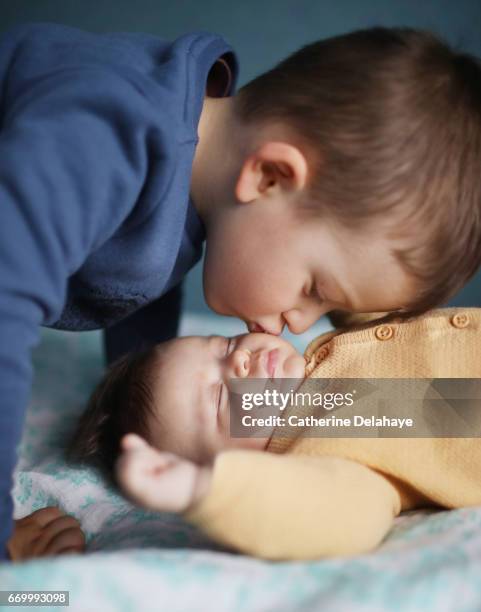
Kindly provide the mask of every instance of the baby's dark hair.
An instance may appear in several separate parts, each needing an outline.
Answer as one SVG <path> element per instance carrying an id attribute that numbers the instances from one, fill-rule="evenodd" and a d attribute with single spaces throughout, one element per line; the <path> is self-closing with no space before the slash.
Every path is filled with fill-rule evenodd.
<path id="1" fill-rule="evenodd" d="M 150 442 L 149 419 L 154 413 L 154 401 L 151 388 L 154 381 L 153 366 L 157 353 L 156 347 L 124 355 L 110 366 L 90 397 L 85 411 L 81 416 L 66 451 L 65 459 L 71 464 L 84 464 L 97 468 L 111 485 L 117 488 L 114 470 L 116 460 L 120 453 L 120 440 L 126 434 L 131 432 L 136 433 Z"/>
<path id="2" fill-rule="evenodd" d="M 393 219 L 385 236 L 408 238 L 413 227 L 419 227 L 423 237 L 405 248 L 394 250 L 393 254 L 417 285 L 417 296 L 403 309 L 408 316 L 421 313 L 445 302 L 467 282 L 481 263 L 481 66 L 479 58 L 456 50 L 430 32 L 405 28 L 374 27 L 308 44 L 239 89 L 234 99 L 235 113 L 241 125 L 259 127 L 277 123 L 288 129 L 294 143 L 305 150 L 310 166 L 308 189 L 298 210 L 315 215 L 323 214 L 356 231 L 372 220 Z"/>

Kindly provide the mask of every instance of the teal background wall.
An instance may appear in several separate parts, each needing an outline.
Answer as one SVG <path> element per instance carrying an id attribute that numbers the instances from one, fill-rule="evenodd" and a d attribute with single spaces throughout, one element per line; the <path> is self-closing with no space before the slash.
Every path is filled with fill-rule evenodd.
<path id="1" fill-rule="evenodd" d="M 120 30 L 145 31 L 164 37 L 174 38 L 188 31 L 199 29 L 220 33 L 235 47 L 240 59 L 239 86 L 271 67 L 282 58 L 308 42 L 359 28 L 376 25 L 395 26 L 404 25 L 431 29 L 462 49 L 481 56 L 481 0 L 324 0 L 244 0 L 237 2 L 230 0 L 95 0 L 0 0 L 0 32 L 21 21 L 51 21 L 83 28 L 96 32 Z M 185 308 L 197 312 L 208 312 L 202 296 L 201 263 L 189 273 L 185 286 Z M 450 303 L 458 305 L 481 305 L 481 273 Z"/>

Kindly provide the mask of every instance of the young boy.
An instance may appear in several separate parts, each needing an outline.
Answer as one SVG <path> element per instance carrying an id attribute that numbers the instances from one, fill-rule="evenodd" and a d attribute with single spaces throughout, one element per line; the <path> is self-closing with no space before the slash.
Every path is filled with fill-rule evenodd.
<path id="1" fill-rule="evenodd" d="M 179 512 L 218 541 L 246 553 L 273 559 L 301 559 L 368 552 L 384 538 L 395 516 L 403 510 L 432 506 L 451 508 L 481 504 L 481 467 L 479 398 L 473 422 L 479 429 L 462 430 L 473 437 L 402 437 L 384 438 L 319 437 L 309 425 L 287 435 L 281 426 L 261 433 L 262 437 L 231 437 L 230 428 L 235 412 L 225 387 L 239 379 L 366 378 L 481 378 L 481 309 L 440 309 L 408 321 L 374 324 L 343 333 L 330 332 L 312 340 L 303 358 L 283 339 L 263 334 L 250 334 L 230 339 L 219 337 L 189 337 L 172 340 L 144 353 L 123 358 L 113 366 L 96 389 L 74 435 L 68 457 L 97 464 L 113 484 L 116 476 L 124 492 L 135 502 L 151 510 Z M 316 413 L 316 407 L 290 405 L 281 413 L 284 419 Z M 406 415 L 415 418 L 424 414 L 424 395 L 404 406 Z M 375 411 L 373 399 L 366 396 L 365 402 L 356 405 L 355 414 Z M 444 435 L 456 435 L 454 430 L 445 427 Z M 390 390 L 390 402 L 396 395 L 394 385 Z M 461 420 L 469 416 L 465 405 Z M 308 391 L 305 382 L 298 391 Z M 442 409 L 437 400 L 436 415 Z"/>
<path id="2" fill-rule="evenodd" d="M 12 528 L 11 478 L 31 382 L 30 350 L 38 340 L 40 325 L 75 330 L 110 328 L 123 335 L 119 343 L 110 342 L 110 358 L 126 350 L 143 348 L 167 335 L 162 296 L 170 294 L 169 307 L 175 317 L 179 281 L 199 258 L 202 241 L 206 239 L 204 286 L 206 301 L 217 313 L 243 318 L 250 330 L 279 334 L 284 326 L 299 334 L 329 310 L 418 313 L 449 298 L 476 271 L 480 258 L 481 71 L 476 59 L 452 50 L 429 34 L 405 29 L 372 29 L 309 44 L 234 94 L 238 68 L 235 52 L 220 36 L 204 32 L 188 34 L 170 42 L 142 33 L 93 34 L 59 24 L 27 24 L 14 28 L 0 40 L 1 123 L 0 138 L 2 223 L 0 227 L 0 448 L 0 555 Z"/>

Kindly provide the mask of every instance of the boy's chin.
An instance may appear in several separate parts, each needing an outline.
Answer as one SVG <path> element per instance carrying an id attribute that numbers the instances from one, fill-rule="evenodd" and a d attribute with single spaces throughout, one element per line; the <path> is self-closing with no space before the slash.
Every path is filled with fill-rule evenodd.
<path id="1" fill-rule="evenodd" d="M 234 317 L 239 318 L 239 315 L 220 302 L 214 299 L 209 297 L 206 293 L 204 296 L 206 303 L 211 310 L 216 314 L 222 316 Z"/>

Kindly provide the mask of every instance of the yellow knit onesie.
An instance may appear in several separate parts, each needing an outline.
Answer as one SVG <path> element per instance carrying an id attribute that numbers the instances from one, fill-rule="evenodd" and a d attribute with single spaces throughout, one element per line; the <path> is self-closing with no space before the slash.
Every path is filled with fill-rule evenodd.
<path id="1" fill-rule="evenodd" d="M 481 505 L 481 438 L 328 438 L 310 437 L 306 431 L 295 438 L 279 437 L 275 431 L 265 451 L 245 450 L 227 450 L 217 455 L 213 467 L 213 478 L 207 495 L 185 513 L 185 518 L 205 531 L 211 538 L 245 553 L 269 559 L 308 559 L 321 557 L 354 555 L 371 550 L 381 542 L 391 527 L 394 517 L 404 510 L 432 506 L 451 508 Z M 481 308 L 451 309 L 434 310 L 415 319 L 371 326 L 343 333 L 329 332 L 312 341 L 305 352 L 307 377 L 323 378 L 481 378 Z"/>

